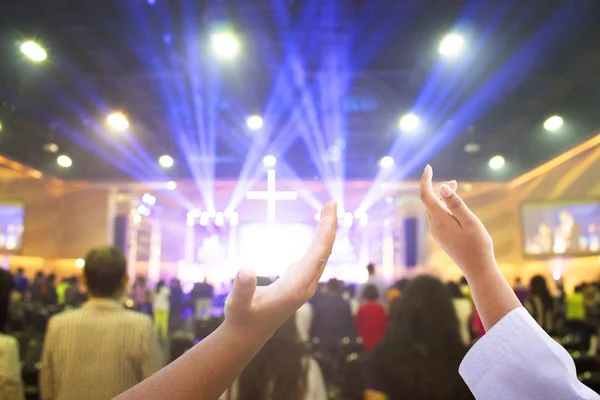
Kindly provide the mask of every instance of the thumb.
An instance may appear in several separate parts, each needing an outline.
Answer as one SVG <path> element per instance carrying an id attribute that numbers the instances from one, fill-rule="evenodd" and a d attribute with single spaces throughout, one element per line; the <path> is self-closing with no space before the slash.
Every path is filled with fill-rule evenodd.
<path id="1" fill-rule="evenodd" d="M 227 303 L 235 309 L 248 309 L 252 306 L 252 301 L 257 285 L 257 278 L 255 273 L 251 269 L 245 268 L 241 268 L 238 272 L 235 278 L 232 290 L 227 299 Z"/>
<path id="2" fill-rule="evenodd" d="M 440 193 L 443 200 L 446 205 L 458 221 L 462 224 L 465 222 L 467 222 L 471 215 L 471 213 L 461 197 L 457 194 L 455 190 L 445 183 L 440 186 Z"/>

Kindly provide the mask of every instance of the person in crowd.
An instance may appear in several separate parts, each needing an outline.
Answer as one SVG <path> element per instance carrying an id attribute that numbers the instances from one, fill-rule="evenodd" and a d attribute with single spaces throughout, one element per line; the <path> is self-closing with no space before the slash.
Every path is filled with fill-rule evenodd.
<path id="1" fill-rule="evenodd" d="M 299 340 L 303 343 L 308 343 L 310 340 L 310 335 L 313 316 L 313 308 L 310 302 L 305 302 L 298 310 L 295 315 L 296 326 Z"/>
<path id="2" fill-rule="evenodd" d="M 470 322 L 471 331 L 473 335 L 474 340 L 480 340 L 485 334 L 486 333 L 485 328 L 477 310 L 475 309 L 472 315 Z"/>
<path id="3" fill-rule="evenodd" d="M 69 285 L 65 292 L 65 306 L 70 307 L 79 307 L 83 301 L 83 295 L 79 289 L 79 282 L 77 276 L 72 276 L 69 280 Z"/>
<path id="4" fill-rule="evenodd" d="M 523 306 L 524 304 L 525 306 L 527 298 L 529 294 L 529 290 L 522 282 L 521 277 L 516 277 L 515 282 L 515 284 L 513 288 L 517 297 Z"/>
<path id="5" fill-rule="evenodd" d="M 0 269 L 0 399 L 7 400 L 20 400 L 24 399 L 23 385 L 21 375 L 21 367 L 18 342 L 14 337 L 6 335 L 2 333 L 8 318 L 11 293 L 14 288 L 13 276 L 7 271 Z"/>
<path id="6" fill-rule="evenodd" d="M 56 275 L 53 273 L 46 276 L 46 290 L 43 296 L 43 303 L 47 305 L 56 305 L 57 303 L 56 279 Z"/>
<path id="7" fill-rule="evenodd" d="M 170 283 L 170 290 L 169 305 L 170 309 L 169 316 L 169 331 L 174 332 L 182 328 L 181 314 L 184 308 L 184 295 L 182 290 L 180 281 L 177 279 L 172 279 Z"/>
<path id="8" fill-rule="evenodd" d="M 20 293 L 21 297 L 21 299 L 24 299 L 27 291 L 29 287 L 29 281 L 27 277 L 25 275 L 24 270 L 22 267 L 18 267 L 16 271 L 16 275 L 14 277 L 14 290 L 19 293 Z"/>
<path id="9" fill-rule="evenodd" d="M 169 303 L 170 294 L 170 290 L 163 280 L 160 280 L 157 285 L 153 301 L 153 307 L 154 325 L 157 335 L 160 340 L 166 340 L 168 336 L 170 301 Z"/>
<path id="10" fill-rule="evenodd" d="M 382 305 L 386 304 L 386 293 L 387 286 L 385 282 L 376 272 L 376 267 L 374 263 L 369 263 L 366 268 L 368 273 L 368 278 L 366 282 L 359 288 L 359 293 L 364 293 L 364 289 L 366 286 L 371 284 L 376 286 L 378 290 L 379 296 L 378 300 Z M 365 298 L 360 298 L 361 302 L 367 301 Z"/>
<path id="11" fill-rule="evenodd" d="M 386 310 L 378 301 L 379 297 L 378 288 L 374 285 L 367 285 L 364 289 L 362 297 L 367 301 L 360 306 L 355 318 L 358 336 L 362 338 L 366 352 L 370 353 L 373 348 L 385 337 L 387 322 Z"/>
<path id="12" fill-rule="evenodd" d="M 229 390 L 227 390 L 218 400 L 242 400 L 246 399 L 259 400 L 276 400 L 280 399 L 293 400 L 328 400 L 328 394 L 321 370 L 317 362 L 306 349 L 300 341 L 296 327 L 296 313 L 282 325 L 243 371 Z"/>
<path id="13" fill-rule="evenodd" d="M 131 288 L 129 296 L 134 302 L 139 309 L 141 309 L 142 305 L 146 303 L 150 297 L 149 294 L 149 290 L 147 286 L 146 278 L 143 276 L 137 276 Z"/>
<path id="14" fill-rule="evenodd" d="M 448 282 L 447 287 L 452 298 L 453 305 L 458 321 L 461 340 L 465 346 L 469 346 L 471 342 L 470 324 L 473 316 L 473 303 L 468 299 L 464 295 L 457 283 L 453 282 Z"/>
<path id="15" fill-rule="evenodd" d="M 530 294 L 525 305 L 526 308 L 539 325 L 548 333 L 552 332 L 554 325 L 554 301 L 548 289 L 545 278 L 540 275 L 535 275 L 530 282 Z"/>
<path id="16" fill-rule="evenodd" d="M 356 297 L 356 288 L 354 284 L 348 284 L 344 289 L 343 293 L 343 297 L 350 305 L 351 311 L 353 316 L 355 316 L 358 311 L 359 308 L 361 303 Z"/>
<path id="17" fill-rule="evenodd" d="M 58 314 L 51 318 L 44 342 L 40 375 L 41 400 L 91 399 L 96 400 L 111 399 L 157 371 L 162 363 L 162 357 L 150 318 L 137 312 L 125 310 L 121 302 L 127 288 L 126 259 L 117 247 L 99 247 L 91 250 L 85 258 L 84 277 L 90 296 L 89 300 L 79 309 Z"/>
<path id="18" fill-rule="evenodd" d="M 194 310 L 194 317 L 196 321 L 206 320 L 210 318 L 213 301 L 214 291 L 214 287 L 205 280 L 204 281 L 196 283 L 193 288 L 191 294 L 192 305 Z"/>
<path id="19" fill-rule="evenodd" d="M 33 303 L 42 303 L 48 291 L 47 282 L 45 277 L 43 271 L 38 271 L 35 276 L 30 288 L 30 301 Z"/>
<path id="20" fill-rule="evenodd" d="M 408 279 L 402 278 L 395 282 L 387 291 L 387 302 L 388 310 L 391 310 L 393 304 L 396 299 L 400 297 L 402 292 L 408 283 Z"/>
<path id="21" fill-rule="evenodd" d="M 56 288 L 57 304 L 60 305 L 64 305 L 66 301 L 66 291 L 71 284 L 70 279 L 65 277 L 61 281 Z"/>
<path id="22" fill-rule="evenodd" d="M 477 399 L 496 400 L 562 399 L 583 400 L 599 399 L 597 395 L 578 380 L 573 360 L 563 348 L 543 331 L 521 305 L 513 290 L 501 273 L 494 257 L 493 241 L 480 220 L 475 216 L 456 192 L 456 180 L 432 186 L 432 168 L 427 166 L 421 179 L 421 199 L 427 211 L 432 237 L 462 270 L 469 282 L 475 303 L 488 334 L 470 349 L 459 368 L 459 372 Z M 324 205 L 315 240 L 305 256 L 272 285 L 264 288 L 256 288 L 256 275 L 249 269 L 240 269 L 226 304 L 225 321 L 216 331 L 159 372 L 117 397 L 117 400 L 157 400 L 161 399 L 184 400 L 197 398 L 216 399 L 222 394 L 274 333 L 298 308 L 313 296 L 333 246 L 337 224 L 337 206 L 331 202 Z"/>
<path id="23" fill-rule="evenodd" d="M 413 400 L 440 399 L 472 399 L 473 396 L 458 374 L 458 367 L 467 351 L 460 334 L 458 323 L 450 293 L 438 279 L 432 276 L 422 275 L 411 280 L 401 297 L 391 311 L 388 333 L 383 341 L 374 350 L 368 364 L 368 373 L 372 390 L 384 394 L 387 399 L 392 400 L 409 399 Z"/>
<path id="24" fill-rule="evenodd" d="M 313 312 L 313 318 L 311 328 L 311 337 L 318 339 L 323 355 L 322 364 L 326 380 L 330 383 L 334 378 L 334 363 L 339 353 L 339 349 L 343 339 L 349 337 L 355 338 L 356 332 L 353 317 L 349 303 L 342 298 L 343 283 L 336 279 L 330 279 L 327 284 L 327 289 L 323 296 L 319 298 L 319 301 L 314 303 Z"/>

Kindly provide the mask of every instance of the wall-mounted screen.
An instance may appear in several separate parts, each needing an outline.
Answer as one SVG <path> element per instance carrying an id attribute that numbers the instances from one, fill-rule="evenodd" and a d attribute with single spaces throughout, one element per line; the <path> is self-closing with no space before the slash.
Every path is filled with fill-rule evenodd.
<path id="1" fill-rule="evenodd" d="M 21 250 L 24 227 L 24 205 L 17 203 L 4 203 L 0 201 L 0 251 L 10 252 Z"/>

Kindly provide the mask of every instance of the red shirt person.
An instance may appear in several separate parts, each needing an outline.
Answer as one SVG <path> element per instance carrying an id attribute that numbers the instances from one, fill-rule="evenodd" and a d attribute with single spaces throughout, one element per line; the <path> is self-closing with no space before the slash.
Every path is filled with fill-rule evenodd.
<path id="1" fill-rule="evenodd" d="M 384 338 L 386 333 L 387 319 L 386 313 L 384 307 L 378 302 L 379 294 L 378 288 L 374 285 L 367 285 L 363 291 L 363 297 L 366 301 L 359 309 L 355 318 L 358 334 L 363 340 L 366 352 L 370 352 L 378 342 Z"/>

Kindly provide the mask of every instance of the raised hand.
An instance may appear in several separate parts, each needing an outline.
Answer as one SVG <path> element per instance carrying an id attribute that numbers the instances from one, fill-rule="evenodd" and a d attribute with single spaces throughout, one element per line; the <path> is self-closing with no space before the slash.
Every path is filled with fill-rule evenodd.
<path id="1" fill-rule="evenodd" d="M 440 246 L 459 266 L 467 278 L 485 266 L 490 264 L 495 265 L 492 239 L 480 220 L 475 216 L 456 192 L 456 181 L 447 182 L 439 184 L 434 187 L 432 183 L 433 169 L 428 165 L 425 169 L 420 182 L 421 200 L 427 210 L 432 236 Z"/>
<path id="2" fill-rule="evenodd" d="M 304 257 L 300 261 L 288 268 L 282 276 L 271 285 L 264 287 L 256 287 L 256 276 L 252 270 L 246 269 L 241 269 L 236 277 L 233 289 L 227 300 L 225 310 L 225 323 L 244 329 L 263 329 L 267 331 L 272 330 L 277 327 L 293 314 L 297 309 L 314 295 L 317 284 L 323 272 L 334 243 L 337 227 L 337 204 L 333 202 L 328 202 L 321 211 L 321 217 L 314 240 Z"/>

